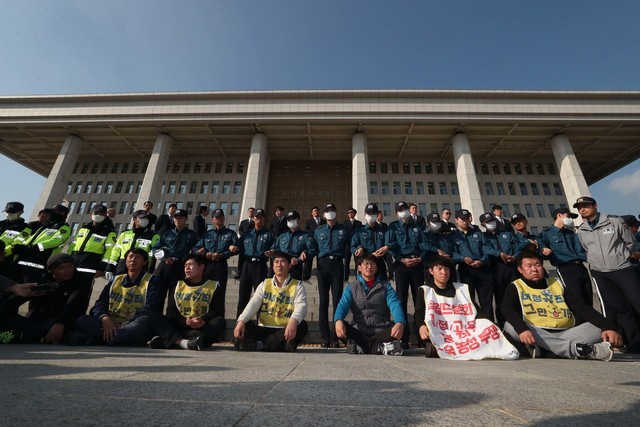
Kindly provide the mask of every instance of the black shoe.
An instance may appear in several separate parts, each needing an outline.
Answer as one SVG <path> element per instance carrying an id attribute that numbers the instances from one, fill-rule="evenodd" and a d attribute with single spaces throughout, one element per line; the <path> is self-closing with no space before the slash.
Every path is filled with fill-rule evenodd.
<path id="1" fill-rule="evenodd" d="M 321 347 L 325 348 L 329 348 L 331 347 L 331 343 L 329 339 L 323 339 L 321 345 Z"/>
<path id="2" fill-rule="evenodd" d="M 150 349 L 166 349 L 163 339 L 159 336 L 155 336 L 147 343 Z"/>
<path id="3" fill-rule="evenodd" d="M 430 358 L 439 358 L 436 347 L 430 342 L 429 343 L 428 341 L 424 343 L 425 353 L 425 357 Z"/>
<path id="4" fill-rule="evenodd" d="M 364 352 L 362 348 L 354 341 L 349 339 L 346 344 L 347 354 L 364 354 Z"/>
<path id="5" fill-rule="evenodd" d="M 204 345 L 203 341 L 202 336 L 199 336 L 195 338 L 188 341 L 187 345 L 188 349 L 193 350 L 200 351 L 204 349 Z"/>
<path id="6" fill-rule="evenodd" d="M 285 345 L 285 350 L 288 352 L 295 352 L 297 349 L 298 345 L 297 341 L 293 340 L 289 340 L 291 341 L 287 341 Z"/>
<path id="7" fill-rule="evenodd" d="M 236 339 L 234 344 L 234 348 L 239 351 L 256 351 L 257 349 L 257 343 L 255 340 L 251 339 Z"/>
<path id="8" fill-rule="evenodd" d="M 341 346 L 339 341 L 336 341 L 332 343 L 332 347 L 335 348 L 340 348 Z"/>
<path id="9" fill-rule="evenodd" d="M 87 346 L 96 344 L 94 340 L 90 335 L 82 333 L 78 331 L 72 330 L 66 335 L 64 340 L 65 344 L 72 346 Z"/>
<path id="10" fill-rule="evenodd" d="M 240 276 L 239 275 L 235 275 L 233 278 L 236 280 L 239 280 L 240 278 Z"/>

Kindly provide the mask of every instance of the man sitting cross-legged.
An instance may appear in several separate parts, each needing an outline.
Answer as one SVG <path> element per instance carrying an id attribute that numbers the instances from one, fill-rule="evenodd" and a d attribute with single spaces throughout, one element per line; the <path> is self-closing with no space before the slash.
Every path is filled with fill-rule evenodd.
<path id="1" fill-rule="evenodd" d="M 362 256 L 358 260 L 356 280 L 350 283 L 344 290 L 334 316 L 336 336 L 347 344 L 347 353 L 352 354 L 369 354 L 402 355 L 403 350 L 401 341 L 406 323 L 406 317 L 399 300 L 389 282 L 377 279 L 377 258 L 371 254 Z M 345 319 L 350 310 L 354 316 L 352 324 L 345 323 Z"/>
<path id="2" fill-rule="evenodd" d="M 276 252 L 273 259 L 273 265 L 274 277 L 266 279 L 259 285 L 249 302 L 239 317 L 234 330 L 235 348 L 241 351 L 252 351 L 264 348 L 267 351 L 295 351 L 308 332 L 308 325 L 303 319 L 307 311 L 306 292 L 302 281 L 290 277 L 289 270 L 291 263 L 291 258 L 288 254 L 281 252 Z M 258 323 L 251 320 L 258 314 Z"/>
<path id="3" fill-rule="evenodd" d="M 515 260 L 522 278 L 514 281 L 507 288 L 502 305 L 502 309 L 507 322 L 504 327 L 504 332 L 514 342 L 526 345 L 533 358 L 546 351 L 562 358 L 575 359 L 579 358 L 609 361 L 613 355 L 612 346 L 622 346 L 622 338 L 611 321 L 600 314 L 575 293 L 565 291 L 565 287 L 555 278 L 545 278 L 541 256 L 537 253 L 529 251 L 521 253 Z"/>

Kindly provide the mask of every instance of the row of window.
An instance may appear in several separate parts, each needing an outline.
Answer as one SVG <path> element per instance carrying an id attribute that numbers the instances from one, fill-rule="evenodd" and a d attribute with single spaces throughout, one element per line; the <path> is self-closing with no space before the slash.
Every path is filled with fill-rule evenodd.
<path id="1" fill-rule="evenodd" d="M 142 186 L 142 181 L 127 181 L 125 185 L 125 181 L 107 181 L 106 183 L 103 181 L 97 181 L 94 187 L 94 182 L 89 180 L 86 184 L 82 181 L 77 182 L 69 182 L 67 188 L 67 193 L 102 194 L 121 193 L 123 192 L 128 194 L 135 193 L 139 193 Z"/>
<path id="2" fill-rule="evenodd" d="M 390 194 L 397 195 L 413 195 L 415 190 L 415 195 L 423 195 L 427 194 L 432 195 L 459 195 L 458 182 L 415 182 L 415 186 L 413 182 L 387 181 L 371 181 L 370 186 L 370 194 L 375 195 L 379 194 L 386 195 Z M 484 186 L 485 194 L 489 196 L 496 195 L 516 195 L 528 196 L 530 192 L 533 195 L 540 195 L 541 193 L 548 196 L 552 195 L 551 188 L 556 196 L 562 196 L 563 192 L 560 183 L 552 183 L 552 187 L 547 183 L 541 183 L 539 188 L 537 183 L 531 183 L 528 187 L 526 183 L 510 183 L 505 184 L 501 182 L 495 183 L 495 193 L 494 190 L 494 183 L 488 181 Z"/>
<path id="3" fill-rule="evenodd" d="M 500 163 L 496 162 L 490 163 L 483 162 L 479 164 L 479 169 L 483 175 L 493 174 L 498 175 L 502 173 L 506 175 L 522 175 L 523 172 L 529 175 L 544 175 L 547 173 L 550 175 L 557 175 L 556 166 L 552 163 L 543 164 L 541 163 L 523 163 L 525 164 L 504 162 Z M 424 169 L 424 174 L 446 174 L 456 174 L 454 162 L 402 162 L 402 174 L 422 174 Z M 400 174 L 400 162 L 370 162 L 369 169 L 370 174 L 378 174 L 378 166 L 381 174 Z M 478 169 L 477 165 L 475 165 L 476 173 Z"/>
<path id="4" fill-rule="evenodd" d="M 175 163 L 168 162 L 166 169 L 166 173 L 212 173 L 220 174 L 223 171 L 228 174 L 235 173 L 240 174 L 244 174 L 245 162 L 173 162 Z M 94 175 L 100 173 L 105 174 L 109 173 L 114 174 L 120 173 L 123 174 L 130 173 L 134 174 L 141 173 L 146 173 L 148 162 L 116 162 L 110 163 L 86 162 L 84 163 L 76 163 L 73 170 L 74 174 L 78 173 L 85 174 L 89 173 Z"/>
<path id="5" fill-rule="evenodd" d="M 164 195 L 165 193 L 174 194 L 176 193 L 181 194 L 219 194 L 240 194 L 242 190 L 242 181 L 232 181 L 204 181 L 200 182 L 192 180 L 187 188 L 187 181 L 169 181 L 169 183 L 164 182 L 161 191 Z M 139 193 L 142 185 L 142 181 L 126 181 L 107 181 L 108 182 L 98 181 L 94 183 L 92 180 L 87 182 L 80 181 L 76 182 L 69 182 L 67 188 L 67 193 L 83 194 L 97 194 L 126 193 L 128 194 Z"/>

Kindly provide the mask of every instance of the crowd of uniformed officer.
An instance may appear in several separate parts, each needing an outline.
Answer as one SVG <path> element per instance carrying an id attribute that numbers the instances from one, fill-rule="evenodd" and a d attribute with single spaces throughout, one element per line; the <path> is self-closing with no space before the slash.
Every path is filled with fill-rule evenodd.
<path id="1" fill-rule="evenodd" d="M 25 207 L 20 202 L 8 202 L 4 210 L 7 220 L 0 221 L 1 275 L 8 279 L 1 282 L 0 333 L 10 327 L 18 330 L 17 336 L 38 336 L 19 322 L 16 302 L 7 304 L 11 292 L 27 295 L 26 291 L 10 284 L 39 283 L 49 280 L 58 264 L 50 258 L 61 251 L 71 237 L 67 252 L 74 267 L 74 276 L 83 287 L 82 298 L 70 291 L 60 297 L 58 302 L 67 301 L 74 295 L 74 313 L 85 315 L 93 279 L 104 274 L 110 285 L 128 273 L 127 256 L 133 250 L 144 255 L 144 274 L 155 274 L 163 300 L 178 287 L 184 288 L 186 260 L 194 254 L 201 256 L 206 264 L 203 280 L 217 281 L 217 300 L 225 300 L 228 277 L 228 259 L 239 254 L 239 288 L 237 316 L 243 311 L 255 289 L 269 274 L 269 259 L 277 252 L 284 252 L 292 258 L 290 274 L 294 279 L 308 280 L 315 257 L 319 298 L 319 328 L 323 347 L 340 346 L 332 332 L 328 315 L 330 294 L 335 311 L 351 268 L 351 258 L 372 255 L 376 258 L 378 275 L 385 279 L 394 279 L 396 291 L 405 314 L 410 293 L 415 304 L 418 288 L 425 283 L 425 262 L 435 254 L 450 258 L 457 266 L 457 280 L 467 284 L 477 304 L 479 316 L 504 324 L 504 318 L 499 309 L 506 287 L 520 275 L 513 261 L 525 249 L 537 251 L 555 267 L 565 286 L 589 304 L 593 304 L 593 290 L 585 248 L 573 229 L 573 220 L 579 216 L 564 207 L 552 211 L 553 223 L 538 236 L 527 230 L 527 218 L 520 213 L 504 219 L 499 204 L 477 217 L 485 231 L 472 224 L 473 214 L 466 209 L 455 210 L 454 223 L 450 222 L 451 210 L 420 216 L 414 203 L 399 202 L 395 204 L 396 219 L 387 225 L 382 220 L 382 213 L 373 202 L 364 207 L 364 223 L 355 219 L 358 210 L 349 207 L 346 221 L 338 221 L 338 211 L 334 203 L 327 203 L 323 209 L 314 206 L 303 230 L 300 213 L 278 206 L 269 229 L 266 225 L 266 212 L 262 209 L 249 208 L 249 217 L 242 221 L 238 233 L 225 227 L 225 213 L 219 208 L 211 212 L 212 228 L 199 234 L 188 227 L 188 212 L 172 204 L 168 213 L 156 218 L 150 211 L 152 202 L 145 203 L 145 209 L 133 212 L 130 229 L 117 235 L 106 207 L 100 204 L 91 207 L 89 220 L 72 237 L 66 219 L 68 208 L 60 204 L 40 212 L 37 221 L 28 223 L 21 217 Z M 638 222 L 633 215 L 620 218 L 638 239 Z M 638 272 L 638 245 L 630 258 Z M 403 344 L 409 346 L 409 328 L 405 328 Z M 60 309 L 49 321 L 53 321 L 65 312 L 63 303 Z M 640 316 L 632 301 L 631 308 L 637 321 Z M 40 338 L 51 337 L 47 330 Z"/>

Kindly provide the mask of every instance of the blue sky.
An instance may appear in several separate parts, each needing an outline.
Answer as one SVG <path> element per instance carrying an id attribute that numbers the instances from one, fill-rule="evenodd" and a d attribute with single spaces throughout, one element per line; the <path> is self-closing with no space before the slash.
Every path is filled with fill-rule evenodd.
<path id="1" fill-rule="evenodd" d="M 502 89 L 525 90 L 640 90 L 640 25 L 640 2 L 554 1 L 299 1 L 93 1 L 38 1 L 4 1 L 0 22 L 0 95 L 222 90 L 292 89 Z M 635 162 L 591 187 L 602 210 L 613 213 L 640 213 L 636 193 L 640 185 L 640 161 Z M 0 201 L 21 200 L 29 213 L 38 196 L 45 179 L 0 156 L 0 183 L 21 181 L 21 186 L 1 186 Z"/>

